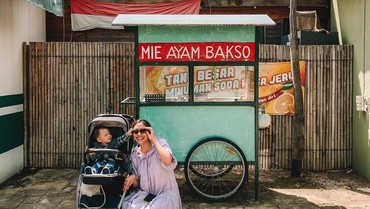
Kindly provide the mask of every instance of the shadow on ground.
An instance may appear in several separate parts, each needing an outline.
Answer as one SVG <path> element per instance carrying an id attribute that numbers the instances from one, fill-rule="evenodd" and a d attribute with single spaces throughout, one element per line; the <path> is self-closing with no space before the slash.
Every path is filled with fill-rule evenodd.
<path id="1" fill-rule="evenodd" d="M 290 178 L 289 171 L 282 170 L 260 171 L 260 191 L 259 200 L 255 202 L 254 183 L 254 173 L 250 174 L 248 183 L 236 194 L 230 198 L 215 202 L 210 202 L 196 195 L 185 182 L 182 171 L 177 171 L 176 176 L 178 181 L 184 209 L 221 209 L 230 208 L 234 209 L 255 208 L 321 208 L 345 208 L 370 209 L 370 183 L 351 172 L 342 171 L 313 173 L 304 173 L 303 177 L 298 179 Z M 75 198 L 77 181 L 79 174 L 79 169 L 26 169 L 0 185 L 0 209 L 21 208 L 56 208 L 61 209 L 72 208 L 76 208 Z"/>

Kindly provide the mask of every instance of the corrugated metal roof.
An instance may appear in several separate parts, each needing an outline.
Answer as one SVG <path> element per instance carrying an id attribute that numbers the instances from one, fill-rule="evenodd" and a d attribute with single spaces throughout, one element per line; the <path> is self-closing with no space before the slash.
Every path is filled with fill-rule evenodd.
<path id="1" fill-rule="evenodd" d="M 275 26 L 275 22 L 267 15 L 263 14 L 251 15 L 150 15 L 124 14 L 120 14 L 113 20 L 112 24 L 116 26 L 127 26 L 150 25 L 172 26 L 179 25 L 197 26 L 200 25 L 212 25 L 216 26 L 229 25 L 238 25 L 261 26 Z"/>

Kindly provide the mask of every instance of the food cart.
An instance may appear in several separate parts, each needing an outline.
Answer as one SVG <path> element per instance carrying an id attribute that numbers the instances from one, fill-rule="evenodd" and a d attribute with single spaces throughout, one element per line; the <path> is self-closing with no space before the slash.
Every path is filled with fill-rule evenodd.
<path id="1" fill-rule="evenodd" d="M 184 165 L 185 178 L 193 190 L 203 197 L 213 200 L 226 198 L 236 193 L 246 182 L 248 178 L 248 165 L 254 165 L 255 172 L 255 199 L 258 199 L 259 188 L 258 175 L 258 162 L 257 143 L 258 121 L 258 37 L 262 26 L 272 26 L 276 24 L 266 15 L 117 15 L 112 25 L 118 25 L 135 30 L 135 79 L 136 89 L 135 98 L 126 98 L 124 102 L 136 104 L 137 117 L 149 120 L 158 135 L 166 138 L 172 148 L 173 154 L 180 164 Z"/>

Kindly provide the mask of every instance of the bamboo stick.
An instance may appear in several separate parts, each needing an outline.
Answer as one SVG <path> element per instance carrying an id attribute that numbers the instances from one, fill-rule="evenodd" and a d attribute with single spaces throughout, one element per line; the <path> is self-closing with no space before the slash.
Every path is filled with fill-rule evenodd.
<path id="1" fill-rule="evenodd" d="M 30 134 L 30 141 L 29 145 L 30 159 L 30 167 L 34 166 L 34 159 L 35 155 L 34 150 L 36 147 L 34 143 L 35 142 L 34 129 L 34 123 L 31 122 L 34 121 L 34 107 L 35 109 L 34 100 L 34 92 L 35 86 L 34 88 L 35 83 L 34 76 L 34 69 L 35 61 L 34 63 L 35 55 L 35 44 L 31 42 L 29 44 L 30 59 L 29 70 L 29 74 L 30 78 L 29 81 L 29 85 L 30 91 L 29 89 L 30 108 L 30 113 L 29 111 L 30 119 L 30 128 L 29 126 Z"/>
<path id="2" fill-rule="evenodd" d="M 313 98 L 312 97 L 314 89 L 312 83 L 314 79 L 315 78 L 312 78 L 313 75 L 311 67 L 312 64 L 311 64 L 310 60 L 306 60 L 306 72 L 307 80 L 306 87 L 308 94 L 305 96 L 306 100 L 305 102 L 306 106 L 306 133 L 306 146 L 307 144 L 306 150 L 309 148 L 309 141 L 312 140 L 312 131 L 314 123 L 314 121 L 312 121 L 313 114 L 312 107 L 312 102 Z M 309 56 L 309 47 L 305 47 L 303 48 L 307 50 L 307 54 L 303 54 L 306 56 Z M 309 153 L 306 151 L 306 152 L 305 159 L 308 160 L 309 158 Z M 309 169 L 308 167 L 307 165 L 307 169 Z"/>
<path id="3" fill-rule="evenodd" d="M 64 63 L 63 56 L 64 56 L 62 43 L 57 43 L 56 47 L 57 61 L 57 67 L 56 86 L 57 94 L 55 107 L 57 108 L 57 121 L 58 127 L 56 130 L 56 147 L 54 155 L 56 160 L 56 166 L 60 166 L 63 161 L 62 157 L 63 149 L 63 133 L 61 130 L 63 127 L 63 118 L 62 120 L 63 112 L 63 107 L 64 107 L 62 102 L 63 100 L 63 77 L 62 79 L 63 73 L 63 61 Z"/>
<path id="4" fill-rule="evenodd" d="M 23 157 L 25 164 L 24 162 L 25 167 L 29 166 L 28 163 L 28 151 L 27 147 L 29 146 L 28 142 L 29 134 L 29 122 L 28 124 L 29 119 L 28 108 L 29 110 L 28 98 L 29 94 L 28 89 L 29 91 L 28 84 L 29 84 L 28 75 L 29 69 L 28 71 L 29 65 L 28 67 L 29 57 L 29 44 L 28 46 L 26 42 L 22 42 L 22 72 L 24 77 L 22 82 L 23 86 L 23 123 L 25 128 L 24 129 L 24 137 L 23 144 L 24 142 L 23 153 Z"/>
<path id="5" fill-rule="evenodd" d="M 73 127 L 72 117 L 73 106 L 72 108 L 73 102 L 73 95 L 74 91 L 73 86 L 73 68 L 72 59 L 73 55 L 72 48 L 72 44 L 68 44 L 67 50 L 68 48 L 67 67 L 68 65 L 67 72 L 68 93 L 67 106 L 67 126 L 66 128 L 68 132 L 67 145 L 67 150 L 66 154 L 68 158 L 67 163 L 67 167 L 71 167 L 72 164 L 74 159 L 72 152 L 74 142 L 73 141 L 73 131 L 72 127 Z"/>
<path id="6" fill-rule="evenodd" d="M 320 163 L 319 170 L 323 170 L 325 167 L 326 156 L 327 156 L 325 145 L 327 140 L 328 140 L 328 128 L 329 130 L 328 124 L 328 120 L 329 122 L 327 115 L 329 111 L 328 110 L 328 99 L 330 94 L 328 92 L 329 89 L 328 84 L 330 83 L 328 79 L 328 74 L 330 71 L 330 63 L 327 63 L 330 61 L 330 57 L 328 55 L 331 51 L 327 49 L 325 52 L 325 57 L 324 61 L 327 65 L 322 70 L 321 75 L 323 78 L 323 84 L 322 89 L 323 87 L 322 107 L 322 111 L 321 115 L 322 119 L 321 129 L 322 129 L 319 142 L 320 146 L 320 156 L 321 158 Z"/>
<path id="7" fill-rule="evenodd" d="M 316 72 L 316 93 L 315 92 L 316 96 L 315 102 L 316 100 L 315 109 L 315 118 L 313 119 L 315 122 L 315 127 L 314 140 L 313 142 L 314 146 L 312 159 L 314 162 L 314 167 L 313 165 L 314 170 L 317 170 L 319 166 L 317 162 L 318 157 L 317 154 L 317 150 L 320 146 L 319 141 L 320 140 L 321 120 L 320 113 L 322 113 L 322 99 L 323 101 L 322 94 L 322 65 L 322 61 L 323 51 L 322 47 L 315 49 L 315 61 L 317 69 Z"/>
<path id="8" fill-rule="evenodd" d="M 53 120 L 52 127 L 51 132 L 52 130 L 52 142 L 53 140 L 52 148 L 50 151 L 53 159 L 52 163 L 53 167 L 57 164 L 57 159 L 55 155 L 57 147 L 57 134 L 56 136 L 58 122 L 57 107 L 57 80 L 58 65 L 57 49 L 57 45 L 56 43 L 52 43 L 52 52 L 53 54 L 49 56 L 53 56 L 52 63 L 52 70 L 53 74 L 51 79 L 52 83 L 52 87 L 51 91 L 53 96 L 52 97 L 51 107 Z"/>
<path id="9" fill-rule="evenodd" d="M 316 114 L 317 120 L 315 125 L 317 130 L 316 134 L 315 145 L 315 149 L 313 150 L 314 154 L 314 159 L 312 159 L 315 163 L 314 170 L 320 170 L 322 166 L 321 159 L 322 155 L 321 154 L 322 143 L 323 129 L 323 116 L 325 99 L 324 96 L 325 86 L 324 88 L 325 81 L 324 74 L 323 65 L 325 58 L 325 48 L 322 48 L 318 54 L 319 64 L 320 62 L 320 68 L 317 69 L 318 79 L 317 81 L 318 85 L 317 87 L 318 91 L 318 102 L 317 100 L 318 105 Z"/>
<path id="10" fill-rule="evenodd" d="M 342 57 L 343 51 L 342 47 L 338 47 L 337 60 L 337 66 L 338 80 L 337 85 L 338 89 L 337 94 L 337 98 L 338 107 L 336 111 L 337 119 L 336 131 L 337 133 L 337 142 L 336 140 L 337 145 L 336 146 L 338 150 L 336 154 L 336 162 L 335 160 L 336 169 L 340 169 L 340 164 L 339 160 L 342 156 L 342 143 L 343 129 L 341 128 L 343 123 L 342 124 L 343 110 L 343 98 L 342 91 L 343 85 L 342 76 L 343 78 L 342 71 L 342 62 L 340 58 L 338 57 Z"/>
<path id="11" fill-rule="evenodd" d="M 44 156 L 42 150 L 44 150 L 44 145 L 43 140 L 44 140 L 43 136 L 42 123 L 43 125 L 42 116 L 42 103 L 41 99 L 42 89 L 42 79 L 41 70 L 43 67 L 43 61 L 42 44 L 44 43 L 37 43 L 38 47 L 37 53 L 39 54 L 37 62 L 38 62 L 38 67 L 36 68 L 37 82 L 38 87 L 36 92 L 36 96 L 37 106 L 41 107 L 37 112 L 38 123 L 37 124 L 37 133 L 39 134 L 38 139 L 39 139 L 38 144 L 38 151 L 39 161 L 41 166 L 45 166 L 44 163 Z"/>
<path id="12" fill-rule="evenodd" d="M 49 105 L 51 96 L 50 93 L 50 77 L 51 71 L 50 73 L 51 66 L 50 68 L 51 63 L 50 50 L 50 44 L 45 44 L 46 65 L 45 72 L 45 90 L 44 95 L 45 93 L 46 97 L 44 97 L 44 103 L 46 104 L 44 110 L 44 114 L 45 120 L 44 118 L 45 130 L 46 128 L 45 133 L 47 141 L 46 155 L 47 163 L 46 161 L 46 165 L 49 169 L 51 166 L 51 161 L 52 157 L 50 156 L 51 144 L 50 130 L 51 126 L 50 122 L 51 118 L 50 119 L 51 114 Z"/>

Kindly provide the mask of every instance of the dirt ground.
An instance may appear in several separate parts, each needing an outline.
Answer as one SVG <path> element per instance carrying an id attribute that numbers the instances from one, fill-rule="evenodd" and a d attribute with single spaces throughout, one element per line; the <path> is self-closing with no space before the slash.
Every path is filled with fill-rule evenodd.
<path id="1" fill-rule="evenodd" d="M 271 188 L 307 188 L 336 189 L 340 188 L 352 190 L 363 187 L 370 187 L 370 181 L 367 180 L 361 177 L 350 170 L 334 170 L 323 172 L 308 172 L 302 171 L 302 178 L 290 178 L 290 170 L 268 170 L 264 171 L 260 171 L 260 182 L 267 186 Z"/>
<path id="2" fill-rule="evenodd" d="M 230 208 L 234 209 L 261 208 L 266 209 L 270 208 L 275 209 L 293 209 L 297 208 L 314 209 L 320 208 L 331 209 L 370 209 L 370 182 L 349 170 L 318 172 L 303 172 L 302 178 L 294 178 L 290 177 L 290 171 L 286 170 L 277 170 L 261 171 L 259 176 L 260 184 L 259 200 L 255 202 L 254 183 L 254 173 L 249 170 L 249 179 L 247 184 L 236 194 L 231 197 L 218 202 L 209 202 L 193 192 L 185 182 L 183 175 L 183 171 L 176 169 L 176 176 L 180 188 L 180 192 L 183 204 L 183 209 L 225 209 Z M 75 208 L 76 202 L 76 186 L 79 173 L 79 169 L 26 169 L 0 185 L 0 209 L 49 208 L 65 209 L 66 208 Z"/>
<path id="3" fill-rule="evenodd" d="M 270 190 L 278 193 L 300 197 L 305 199 L 319 206 L 324 206 L 339 205 L 345 208 L 370 208 L 370 181 L 361 177 L 350 170 L 340 170 L 321 172 L 303 172 L 302 178 L 294 178 L 290 177 L 290 171 L 284 170 L 272 170 L 268 171 L 260 171 L 260 179 L 261 185 L 263 185 Z"/>

